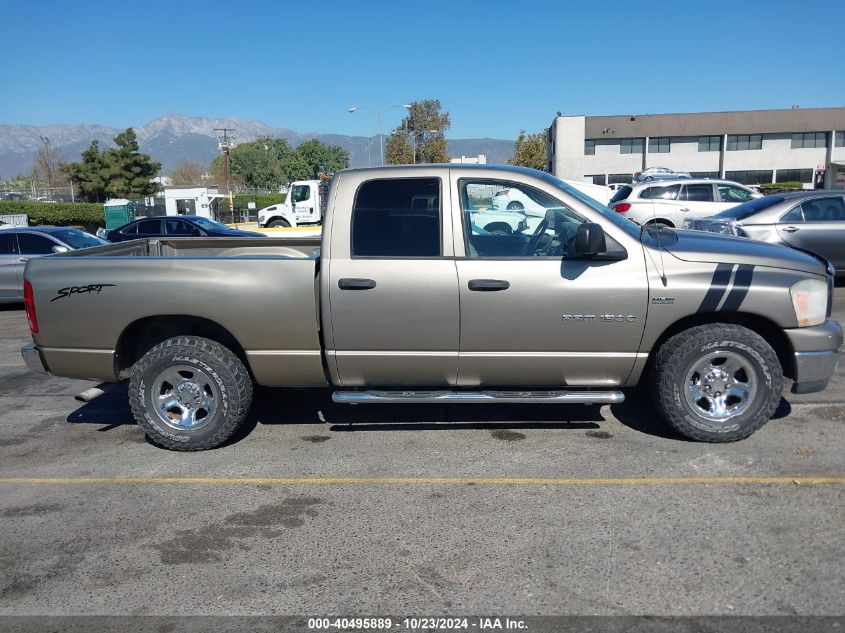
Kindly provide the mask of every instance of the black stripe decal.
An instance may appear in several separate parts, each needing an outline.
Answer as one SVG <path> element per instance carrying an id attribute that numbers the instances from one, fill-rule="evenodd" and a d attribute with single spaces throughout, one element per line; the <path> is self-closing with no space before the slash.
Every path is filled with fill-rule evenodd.
<path id="1" fill-rule="evenodd" d="M 698 312 L 714 312 L 727 289 L 733 267 L 731 264 L 718 264 L 711 280 L 710 286 L 701 304 L 698 309 Z"/>
<path id="2" fill-rule="evenodd" d="M 719 311 L 728 312 L 737 311 L 747 295 L 753 277 L 754 265 L 740 265 L 737 270 L 731 290 Z"/>

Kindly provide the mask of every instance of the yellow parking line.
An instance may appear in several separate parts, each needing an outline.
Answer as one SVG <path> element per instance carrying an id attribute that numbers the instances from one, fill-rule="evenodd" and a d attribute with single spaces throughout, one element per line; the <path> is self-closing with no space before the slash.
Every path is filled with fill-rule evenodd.
<path id="1" fill-rule="evenodd" d="M 845 477 L 829 476 L 796 476 L 653 477 L 611 478 L 534 478 L 512 477 L 178 477 L 0 477 L 0 485 L 160 485 L 169 484 L 192 485 L 419 485 L 472 485 L 539 486 L 623 486 L 686 485 L 845 485 Z"/>

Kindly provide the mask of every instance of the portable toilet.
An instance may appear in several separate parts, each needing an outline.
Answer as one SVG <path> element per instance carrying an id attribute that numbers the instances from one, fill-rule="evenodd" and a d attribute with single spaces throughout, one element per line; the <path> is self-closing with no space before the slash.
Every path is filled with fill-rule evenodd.
<path id="1" fill-rule="evenodd" d="M 127 223 L 135 220 L 134 207 L 133 203 L 126 199 L 111 199 L 104 204 L 105 218 L 105 228 L 109 230 L 120 227 Z"/>

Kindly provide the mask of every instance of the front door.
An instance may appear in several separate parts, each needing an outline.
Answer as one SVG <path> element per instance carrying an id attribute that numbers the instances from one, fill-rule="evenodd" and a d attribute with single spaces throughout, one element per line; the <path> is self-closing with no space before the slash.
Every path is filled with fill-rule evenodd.
<path id="1" fill-rule="evenodd" d="M 339 383 L 348 386 L 446 386 L 455 384 L 457 377 L 459 334 L 459 307 L 457 277 L 451 242 L 451 218 L 448 200 L 448 170 L 437 168 L 422 172 L 431 175 L 403 178 L 367 179 L 367 174 L 346 174 L 343 191 L 355 191 L 354 197 L 337 200 L 331 217 L 329 254 L 324 252 L 322 261 L 327 265 L 329 306 L 329 323 L 324 323 L 328 363 L 335 363 Z"/>
<path id="2" fill-rule="evenodd" d="M 457 258 L 461 321 L 461 335 L 458 383 L 463 386 L 618 386 L 625 382 L 636 360 L 646 317 L 648 289 L 642 250 L 627 250 L 608 233 L 608 248 L 626 259 L 611 261 L 577 259 L 572 255 L 575 232 L 586 217 L 573 210 L 584 203 L 572 199 L 572 206 L 530 186 L 514 182 L 459 178 L 453 185 L 453 193 L 460 201 L 464 217 L 463 237 L 465 256 Z M 512 196 L 530 199 L 532 203 L 523 205 L 526 217 L 521 230 L 492 232 L 479 227 L 479 220 L 492 205 L 491 191 L 509 189 Z M 537 208 L 544 209 L 545 223 L 536 224 Z"/>
<path id="3" fill-rule="evenodd" d="M 316 203 L 316 192 L 314 187 L 309 184 L 296 184 L 292 186 L 291 195 L 291 205 L 294 216 L 298 223 L 307 223 L 316 222 L 318 218 L 315 212 L 317 208 Z"/>

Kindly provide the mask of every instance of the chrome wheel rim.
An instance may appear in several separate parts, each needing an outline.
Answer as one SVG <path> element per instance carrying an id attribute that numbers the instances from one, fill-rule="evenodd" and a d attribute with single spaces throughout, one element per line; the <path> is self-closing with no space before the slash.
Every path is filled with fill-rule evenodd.
<path id="1" fill-rule="evenodd" d="M 205 426 L 213 419 L 220 401 L 220 392 L 214 381 L 203 371 L 194 366 L 178 365 L 166 369 L 159 374 L 152 383 L 152 392 L 153 408 L 160 419 L 168 426 L 177 430 L 196 430 Z"/>
<path id="2" fill-rule="evenodd" d="M 707 420 L 717 422 L 726 422 L 744 413 L 754 399 L 757 389 L 753 367 L 749 361 L 737 353 L 728 351 L 715 351 L 707 354 L 694 362 L 686 375 L 685 388 L 686 402 L 695 414 Z"/>

